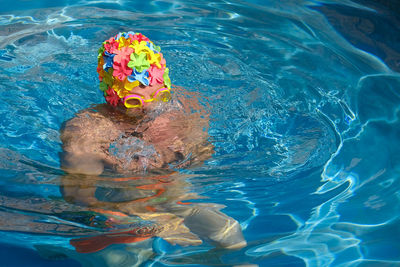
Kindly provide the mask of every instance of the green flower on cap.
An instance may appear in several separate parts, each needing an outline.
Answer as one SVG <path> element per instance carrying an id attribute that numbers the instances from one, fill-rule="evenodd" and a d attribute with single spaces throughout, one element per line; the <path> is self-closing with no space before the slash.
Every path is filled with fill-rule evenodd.
<path id="1" fill-rule="evenodd" d="M 131 62 L 130 60 L 127 66 L 133 69 L 135 68 L 138 72 L 142 72 L 144 70 L 148 69 L 150 66 L 150 64 L 148 60 L 147 59 L 147 54 L 145 53 L 140 53 L 139 55 L 135 53 L 132 53 L 130 56 Z"/>
<path id="2" fill-rule="evenodd" d="M 167 68 L 165 68 L 163 76 L 164 82 L 164 83 L 167 87 L 169 90 L 171 87 L 171 81 L 169 75 L 169 69 Z"/>
<path id="3" fill-rule="evenodd" d="M 101 83 L 100 81 L 99 87 L 101 91 L 106 92 L 104 91 L 108 90 L 108 86 L 103 80 Z"/>

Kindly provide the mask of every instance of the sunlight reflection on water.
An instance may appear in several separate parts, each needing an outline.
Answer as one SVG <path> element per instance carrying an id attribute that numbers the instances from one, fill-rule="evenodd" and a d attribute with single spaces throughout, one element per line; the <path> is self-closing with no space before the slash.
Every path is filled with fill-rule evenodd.
<path id="1" fill-rule="evenodd" d="M 335 21 L 341 25 L 340 16 L 351 13 L 357 19 L 374 21 L 380 14 L 370 8 L 348 1 L 301 1 L 237 2 L 218 1 L 211 3 L 200 2 L 152 1 L 145 4 L 125 1 L 81 1 L 61 7 L 62 2 L 51 7 L 26 6 L 19 10 L 2 11 L 0 15 L 0 69 L 1 107 L 0 165 L 2 177 L 0 181 L 2 239 L 4 243 L 27 246 L 52 244 L 69 257 L 83 260 L 68 243 L 70 234 L 91 231 L 84 224 L 61 218 L 59 211 L 81 211 L 82 207 L 64 201 L 59 189 L 62 172 L 59 167 L 59 127 L 77 112 L 103 100 L 95 71 L 97 48 L 103 40 L 119 31 L 143 31 L 160 45 L 170 66 L 173 83 L 202 94 L 201 102 L 211 115 L 210 140 L 215 146 L 215 155 L 202 166 L 182 171 L 188 178 L 191 192 L 208 197 L 204 202 L 225 205 L 224 212 L 241 222 L 249 246 L 239 251 L 210 250 L 210 245 L 175 247 L 158 238 L 153 244 L 155 255 L 149 263 L 157 266 L 195 264 L 200 265 L 254 263 L 261 266 L 281 262 L 293 265 L 323 266 L 360 263 L 399 264 L 398 233 L 399 183 L 397 177 L 400 164 L 398 155 L 399 139 L 399 75 L 372 53 L 357 48 L 330 23 Z M 136 255 L 137 247 L 119 246 L 121 251 Z M 8 224 L 9 217 L 20 223 Z M 384 58 L 394 67 L 393 59 Z M 29 233 L 42 233 L 34 238 Z"/>

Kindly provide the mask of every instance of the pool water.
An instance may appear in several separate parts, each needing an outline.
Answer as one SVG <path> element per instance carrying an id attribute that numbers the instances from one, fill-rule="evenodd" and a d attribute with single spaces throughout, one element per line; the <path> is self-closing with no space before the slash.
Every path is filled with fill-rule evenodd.
<path id="1" fill-rule="evenodd" d="M 96 231 L 61 214 L 78 208 L 64 200 L 60 192 L 60 179 L 64 174 L 60 167 L 61 144 L 59 130 L 63 122 L 73 117 L 75 113 L 96 103 L 104 103 L 97 79 L 97 50 L 102 41 L 120 31 L 142 32 L 160 46 L 168 63 L 172 82 L 201 95 L 200 101 L 210 114 L 209 140 L 215 145 L 215 154 L 204 165 L 179 171 L 187 176 L 194 193 L 208 198 L 196 201 L 225 205 L 223 212 L 239 221 L 248 245 L 239 251 L 216 248 L 206 242 L 198 246 L 173 246 L 160 238 L 152 239 L 152 255 L 142 264 L 146 266 L 229 266 L 250 264 L 265 266 L 400 266 L 400 119 L 400 16 L 397 1 L 312 1 L 300 0 L 138 1 L 110 0 L 30 1 L 16 0 L 10 3 L 3 0 L 0 12 L 0 246 L 1 266 L 79 266 L 90 261 L 90 254 L 76 254 L 68 240 Z M 63 253 L 47 258 L 37 248 L 46 246 Z M 115 245 L 117 249 L 129 251 L 127 247 Z"/>

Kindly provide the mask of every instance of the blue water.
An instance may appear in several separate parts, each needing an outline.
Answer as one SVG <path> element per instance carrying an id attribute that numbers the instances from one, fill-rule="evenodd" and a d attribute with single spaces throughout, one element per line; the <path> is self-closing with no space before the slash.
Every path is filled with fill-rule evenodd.
<path id="1" fill-rule="evenodd" d="M 53 259 L 41 257 L 35 248 L 48 244 L 62 251 L 74 251 L 68 240 L 88 230 L 54 215 L 77 207 L 63 200 L 59 187 L 63 172 L 60 167 L 61 142 L 59 132 L 62 123 L 92 104 L 104 102 L 97 80 L 97 50 L 102 41 L 117 32 L 133 30 L 144 33 L 162 47 L 173 83 L 201 95 L 200 101 L 210 113 L 210 138 L 217 152 L 203 166 L 181 171 L 189 176 L 194 192 L 208 198 L 203 202 L 225 204 L 223 211 L 240 222 L 248 245 L 237 251 L 214 249 L 208 244 L 184 247 L 170 245 L 158 237 L 152 242 L 153 255 L 144 266 L 230 266 L 244 264 L 266 266 L 400 266 L 400 119 L 400 16 L 397 2 L 276 0 L 230 1 L 126 1 L 122 0 L 94 1 L 1 1 L 0 24 L 0 266 L 79 266 L 83 256 Z"/>

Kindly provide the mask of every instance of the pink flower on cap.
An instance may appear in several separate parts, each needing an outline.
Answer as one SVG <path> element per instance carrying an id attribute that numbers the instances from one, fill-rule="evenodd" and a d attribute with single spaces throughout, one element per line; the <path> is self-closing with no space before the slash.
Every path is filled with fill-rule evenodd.
<path id="1" fill-rule="evenodd" d="M 110 39 L 105 42 L 104 47 L 107 52 L 111 54 L 114 54 L 118 52 L 119 43 L 112 37 Z"/>
<path id="2" fill-rule="evenodd" d="M 149 38 L 148 38 L 140 33 L 138 33 L 132 36 L 131 34 L 130 37 L 131 41 L 133 42 L 134 40 L 138 40 L 140 44 L 141 41 L 150 41 Z"/>
<path id="3" fill-rule="evenodd" d="M 114 70 L 113 75 L 122 81 L 128 76 L 132 74 L 132 69 L 127 66 L 129 61 L 130 61 L 130 54 L 133 53 L 133 49 L 130 47 L 123 47 L 122 49 L 117 51 L 117 53 L 114 58 L 113 67 Z"/>
<path id="4" fill-rule="evenodd" d="M 161 58 L 160 61 L 160 63 L 162 67 L 162 68 L 166 66 L 166 60 L 164 58 L 162 53 L 161 52 L 159 53 Z"/>
<path id="5" fill-rule="evenodd" d="M 158 84 L 162 84 L 164 80 L 163 76 L 165 68 L 162 68 L 160 69 L 155 66 L 151 66 L 149 70 L 149 77 L 150 85 Z"/>

